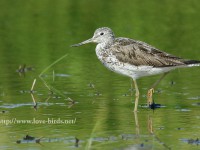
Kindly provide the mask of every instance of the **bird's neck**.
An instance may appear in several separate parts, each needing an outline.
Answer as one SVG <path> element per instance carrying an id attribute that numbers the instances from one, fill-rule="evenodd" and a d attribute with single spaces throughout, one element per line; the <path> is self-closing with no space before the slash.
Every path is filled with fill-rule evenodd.
<path id="1" fill-rule="evenodd" d="M 112 38 L 110 39 L 109 39 L 103 42 L 98 44 L 98 46 L 99 44 L 101 48 L 102 47 L 104 49 L 110 48 L 111 44 L 112 46 L 114 42 L 114 39 Z"/>

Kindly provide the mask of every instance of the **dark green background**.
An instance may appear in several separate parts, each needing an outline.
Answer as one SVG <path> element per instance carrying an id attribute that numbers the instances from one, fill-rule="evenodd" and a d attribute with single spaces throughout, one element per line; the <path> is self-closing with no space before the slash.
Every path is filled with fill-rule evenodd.
<path id="1" fill-rule="evenodd" d="M 144 41 L 167 52 L 181 57 L 200 60 L 200 11 L 200 1 L 196 0 L 141 0 L 97 0 L 0 0 L 0 110 L 5 112 L 0 114 L 0 119 L 40 119 L 47 120 L 47 118 L 76 119 L 76 123 L 72 125 L 40 124 L 36 125 L 28 124 L 11 124 L 7 126 L 0 124 L 0 149 L 74 149 L 75 137 L 80 138 L 79 149 L 123 149 L 132 147 L 151 149 L 199 149 L 195 144 L 188 144 L 186 140 L 200 138 L 199 126 L 200 122 L 199 107 L 200 99 L 199 91 L 200 77 L 200 68 L 196 67 L 176 70 L 171 73 L 160 83 L 154 96 L 154 100 L 165 107 L 153 111 L 140 107 L 137 114 L 140 133 L 136 135 L 138 129 L 135 123 L 135 117 L 133 112 L 134 104 L 134 99 L 130 91 L 131 85 L 129 77 L 121 76 L 107 70 L 97 59 L 95 53 L 95 45 L 91 44 L 76 48 L 72 48 L 69 46 L 92 37 L 95 29 L 104 26 L 112 28 L 116 36 L 122 36 Z M 144 77 L 138 80 L 141 96 L 138 104 L 144 105 L 146 101 L 146 93 L 150 85 L 160 76 Z M 38 138 L 44 137 L 41 141 L 42 146 L 33 142 L 16 144 L 16 141 L 21 139 L 27 134 Z M 49 92 L 43 82 L 38 76 L 44 70 L 42 77 L 49 85 L 56 89 L 57 93 L 50 95 L 50 99 L 46 102 Z M 34 96 L 38 104 L 38 111 L 34 110 L 30 91 L 34 78 L 38 79 L 34 88 Z M 29 71 L 20 76 L 16 70 L 23 64 L 34 67 L 34 71 Z M 77 102 L 74 106 L 68 109 L 68 97 Z M 44 69 L 51 64 L 66 54 L 66 57 L 46 70 Z M 148 132 L 148 124 L 152 120 L 153 134 Z M 53 72 L 56 74 L 53 82 Z"/>

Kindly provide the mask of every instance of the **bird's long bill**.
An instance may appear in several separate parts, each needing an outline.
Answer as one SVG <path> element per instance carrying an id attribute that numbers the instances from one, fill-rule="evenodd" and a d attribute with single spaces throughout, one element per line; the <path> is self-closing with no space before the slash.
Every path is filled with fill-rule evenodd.
<path id="1" fill-rule="evenodd" d="M 93 41 L 92 37 L 91 39 L 89 39 L 80 43 L 72 45 L 70 46 L 72 47 L 76 47 L 89 43 L 93 42 Z"/>

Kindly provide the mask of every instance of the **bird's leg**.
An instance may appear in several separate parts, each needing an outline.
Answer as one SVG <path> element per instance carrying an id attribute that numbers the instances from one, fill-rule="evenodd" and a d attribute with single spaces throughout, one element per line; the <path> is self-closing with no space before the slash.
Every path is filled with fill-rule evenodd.
<path id="1" fill-rule="evenodd" d="M 147 94 L 147 105 L 149 106 L 153 103 L 152 96 L 154 92 L 154 89 L 160 82 L 169 72 L 167 72 L 163 74 L 151 87 L 148 91 Z"/>
<path id="2" fill-rule="evenodd" d="M 152 119 L 148 114 L 148 129 L 150 134 L 153 134 L 153 124 Z"/>
<path id="3" fill-rule="evenodd" d="M 154 88 L 151 87 L 148 91 L 147 94 L 147 105 L 150 106 L 152 104 L 153 100 L 152 101 L 152 96 L 154 92 Z"/>
<path id="4" fill-rule="evenodd" d="M 130 77 L 131 81 L 130 79 L 131 83 L 131 87 L 130 92 L 132 98 L 133 92 L 133 79 L 131 78 Z"/>
<path id="5" fill-rule="evenodd" d="M 139 123 L 138 119 L 137 112 L 134 112 L 135 123 L 136 127 L 136 134 L 138 137 L 140 132 L 139 131 Z"/>
<path id="6" fill-rule="evenodd" d="M 133 81 L 135 88 L 136 91 L 135 96 L 135 103 L 134 112 L 137 112 L 138 103 L 139 97 L 139 91 L 136 80 L 134 78 Z"/>

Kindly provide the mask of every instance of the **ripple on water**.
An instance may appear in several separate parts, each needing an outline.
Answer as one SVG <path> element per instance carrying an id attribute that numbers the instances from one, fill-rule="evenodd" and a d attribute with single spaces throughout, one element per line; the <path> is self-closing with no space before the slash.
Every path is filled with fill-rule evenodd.
<path id="1" fill-rule="evenodd" d="M 183 112 L 188 112 L 192 110 L 188 109 L 182 108 L 184 109 L 176 109 L 176 111 Z"/>
<path id="2" fill-rule="evenodd" d="M 21 107 L 26 106 L 34 106 L 34 104 L 30 102 L 31 103 L 27 103 L 13 104 L 4 104 L 0 106 L 0 108 L 5 108 L 9 109 Z M 64 105 L 65 107 L 65 103 L 42 103 L 38 102 L 37 104 L 41 106 L 42 105 L 48 106 L 52 105 L 56 105 L 54 104 L 59 105 L 63 106 Z"/>

